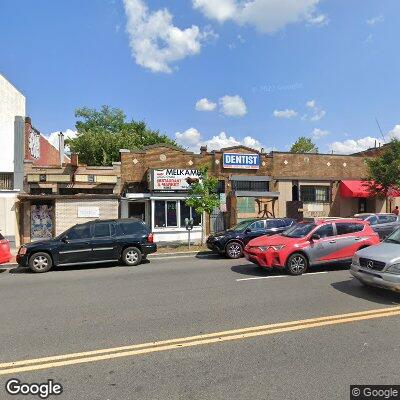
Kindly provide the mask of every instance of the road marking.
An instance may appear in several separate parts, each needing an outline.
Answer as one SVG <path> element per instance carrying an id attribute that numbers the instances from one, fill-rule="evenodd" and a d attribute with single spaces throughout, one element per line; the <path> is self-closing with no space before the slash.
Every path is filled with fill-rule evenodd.
<path id="1" fill-rule="evenodd" d="M 135 356 L 183 348 L 217 343 L 248 338 L 301 330 L 347 323 L 400 315 L 400 306 L 366 311 L 320 317 L 295 321 L 285 322 L 225 331 L 161 341 L 133 345 L 127 346 L 75 353 L 47 357 L 13 362 L 9 362 L 0 364 L 0 375 L 14 374 L 23 372 L 40 370 L 99 361 Z"/>
<path id="2" fill-rule="evenodd" d="M 242 278 L 236 279 L 237 282 L 242 281 L 256 280 L 263 279 L 283 278 L 288 278 L 290 277 L 295 278 L 289 275 L 271 275 L 269 276 L 256 277 L 246 278 Z M 301 277 L 305 277 L 311 275 L 322 274 L 326 274 L 329 272 L 327 271 L 319 271 L 321 272 L 317 272 L 307 273 L 300 276 Z M 294 277 L 297 278 L 299 277 Z"/>

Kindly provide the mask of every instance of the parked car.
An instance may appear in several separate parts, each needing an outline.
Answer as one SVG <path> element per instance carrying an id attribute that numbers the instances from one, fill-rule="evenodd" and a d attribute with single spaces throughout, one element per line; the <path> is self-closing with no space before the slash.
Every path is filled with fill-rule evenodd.
<path id="1" fill-rule="evenodd" d="M 390 235 L 382 242 L 378 245 L 361 250 L 355 253 L 350 270 L 351 274 L 361 282 L 366 285 L 379 287 L 400 292 L 400 228 Z"/>
<path id="2" fill-rule="evenodd" d="M 4 263 L 8 263 L 11 259 L 12 256 L 11 255 L 10 245 L 8 241 L 8 239 L 7 241 L 1 233 L 0 234 L 0 264 Z"/>
<path id="3" fill-rule="evenodd" d="M 250 241 L 244 250 L 245 257 L 250 261 L 264 268 L 284 268 L 290 275 L 300 275 L 305 272 L 310 265 L 317 265 L 342 261 L 350 261 L 357 250 L 379 243 L 379 238 L 367 222 L 356 219 L 322 219 L 311 222 L 303 222 L 293 226 L 282 234 L 257 238 Z"/>
<path id="4" fill-rule="evenodd" d="M 266 219 L 248 219 L 240 222 L 232 228 L 214 235 L 209 236 L 206 243 L 209 249 L 233 259 L 242 257 L 243 253 L 243 249 L 250 240 L 263 235 L 270 235 L 282 232 L 286 230 L 291 226 L 297 222 L 293 219 L 287 218 L 268 218 Z"/>
<path id="5" fill-rule="evenodd" d="M 373 229 L 379 236 L 381 240 L 385 239 L 389 235 L 396 229 L 400 227 L 400 217 L 394 214 L 390 213 L 364 213 L 360 214 L 356 214 L 355 217 L 369 222 Z"/>
<path id="6" fill-rule="evenodd" d="M 143 221 L 139 219 L 124 219 L 120 220 L 102 220 L 76 225 L 54 239 L 32 243 L 21 246 L 17 256 L 17 261 L 20 266 L 28 267 L 34 272 L 48 272 L 52 267 L 61 266 L 92 264 L 119 261 L 128 266 L 134 266 L 140 263 L 148 254 L 156 252 L 157 246 L 153 241 L 153 235 Z"/>

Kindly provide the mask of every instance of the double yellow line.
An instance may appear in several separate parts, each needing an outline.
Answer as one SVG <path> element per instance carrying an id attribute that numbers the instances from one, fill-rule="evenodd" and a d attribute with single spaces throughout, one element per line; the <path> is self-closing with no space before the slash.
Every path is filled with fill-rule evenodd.
<path id="1" fill-rule="evenodd" d="M 314 328 L 367 320 L 400 315 L 400 306 L 338 315 L 334 315 L 302 320 L 258 326 L 212 333 L 207 334 L 161 341 L 83 352 L 5 363 L 0 364 L 0 375 L 6 375 L 66 366 L 113 359 L 147 354 L 190 347 L 224 342 L 255 337 Z"/>

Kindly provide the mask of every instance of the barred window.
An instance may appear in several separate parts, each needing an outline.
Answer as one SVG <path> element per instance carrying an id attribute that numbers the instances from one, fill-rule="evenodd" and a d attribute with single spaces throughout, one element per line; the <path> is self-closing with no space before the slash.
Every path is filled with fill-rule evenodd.
<path id="1" fill-rule="evenodd" d="M 330 200 L 329 191 L 329 187 L 327 186 L 300 186 L 301 201 L 305 202 L 318 203 L 322 203 L 329 202 Z"/>
<path id="2" fill-rule="evenodd" d="M 269 182 L 267 181 L 234 181 L 232 182 L 233 190 L 240 191 L 269 191 Z"/>

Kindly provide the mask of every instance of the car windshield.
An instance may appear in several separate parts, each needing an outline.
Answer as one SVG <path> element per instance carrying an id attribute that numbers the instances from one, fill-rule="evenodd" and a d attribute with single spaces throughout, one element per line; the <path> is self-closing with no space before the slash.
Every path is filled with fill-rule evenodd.
<path id="1" fill-rule="evenodd" d="M 365 214 L 363 215 L 356 215 L 356 218 L 362 220 L 366 220 L 370 217 L 372 216 L 369 214 L 365 215 Z"/>
<path id="2" fill-rule="evenodd" d="M 400 244 L 400 229 L 398 229 L 396 230 L 384 240 L 384 242 L 391 243 Z"/>
<path id="3" fill-rule="evenodd" d="M 311 223 L 300 223 L 291 227 L 282 234 L 283 236 L 293 238 L 301 238 L 309 234 L 316 226 L 315 224 Z"/>
<path id="4" fill-rule="evenodd" d="M 240 222 L 236 225 L 229 229 L 227 230 L 230 231 L 243 231 L 253 222 L 255 221 L 251 220 L 245 220 Z"/>

